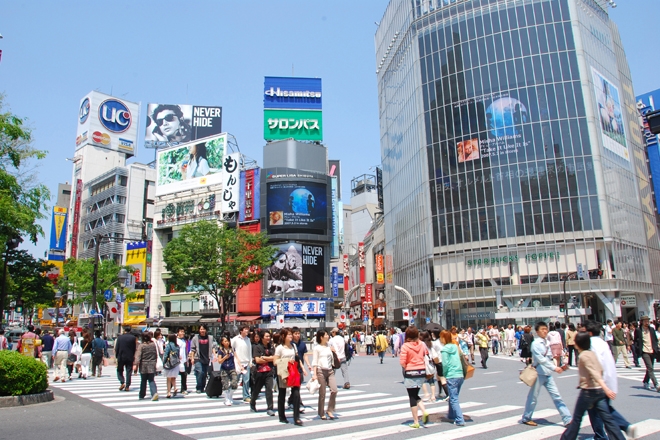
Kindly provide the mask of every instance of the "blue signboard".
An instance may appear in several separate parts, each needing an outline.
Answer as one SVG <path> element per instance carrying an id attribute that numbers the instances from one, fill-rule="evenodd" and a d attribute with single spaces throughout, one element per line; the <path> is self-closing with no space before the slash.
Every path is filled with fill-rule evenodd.
<path id="1" fill-rule="evenodd" d="M 67 208 L 64 207 L 54 206 L 52 212 L 50 246 L 50 250 L 66 251 L 66 237 L 67 215 Z"/>
<path id="2" fill-rule="evenodd" d="M 112 291 L 108 289 L 104 293 L 104 298 L 106 301 L 110 301 L 112 297 Z"/>
<path id="3" fill-rule="evenodd" d="M 332 296 L 334 297 L 338 297 L 338 277 L 339 279 L 338 271 L 338 267 L 332 267 L 331 278 L 331 284 Z"/>
<path id="4" fill-rule="evenodd" d="M 322 86 L 320 78 L 280 77 L 265 77 L 264 86 L 264 109 L 295 109 L 318 110 L 322 110 Z"/>
<path id="5" fill-rule="evenodd" d="M 645 115 L 651 111 L 660 109 L 660 89 L 659 89 L 637 97 L 637 101 L 643 105 L 638 104 L 639 111 L 643 118 L 644 128 L 643 132 L 649 163 L 655 195 L 656 209 L 660 211 L 660 145 L 658 141 L 658 136 L 651 133 L 646 120 Z"/>

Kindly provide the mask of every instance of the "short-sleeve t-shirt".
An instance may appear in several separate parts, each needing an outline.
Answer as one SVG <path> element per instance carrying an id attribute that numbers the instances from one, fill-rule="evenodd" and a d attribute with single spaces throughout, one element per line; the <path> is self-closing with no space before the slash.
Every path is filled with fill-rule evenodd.
<path id="1" fill-rule="evenodd" d="M 292 348 L 287 348 L 286 346 L 282 345 L 278 345 L 275 350 L 275 356 L 277 356 L 280 358 L 289 358 L 293 359 L 295 356 L 295 351 L 292 346 Z"/>

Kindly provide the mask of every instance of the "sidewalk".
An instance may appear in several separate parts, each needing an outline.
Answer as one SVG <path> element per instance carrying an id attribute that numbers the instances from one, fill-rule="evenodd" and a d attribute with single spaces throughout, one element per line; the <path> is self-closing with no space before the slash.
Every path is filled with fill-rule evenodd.
<path id="1" fill-rule="evenodd" d="M 113 410 L 109 410 L 101 405 L 62 390 L 51 388 L 56 396 L 54 402 L 18 407 L 0 409 L 0 420 L 2 420 L 2 429 L 0 433 L 0 440 L 10 439 L 18 440 L 44 438 L 65 439 L 90 436 L 96 440 L 112 440 L 134 438 L 142 440 L 179 440 L 189 438 Z"/>

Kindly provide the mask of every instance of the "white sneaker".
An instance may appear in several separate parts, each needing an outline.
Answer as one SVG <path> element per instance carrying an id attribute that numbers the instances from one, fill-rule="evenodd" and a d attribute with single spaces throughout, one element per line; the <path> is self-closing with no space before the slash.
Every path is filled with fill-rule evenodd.
<path id="1" fill-rule="evenodd" d="M 224 404 L 227 406 L 232 406 L 232 401 L 228 400 L 229 399 L 225 399 Z"/>
<path id="2" fill-rule="evenodd" d="M 626 431 L 626 435 L 627 435 L 629 439 L 637 439 L 637 427 L 633 425 L 629 425 L 628 429 Z"/>

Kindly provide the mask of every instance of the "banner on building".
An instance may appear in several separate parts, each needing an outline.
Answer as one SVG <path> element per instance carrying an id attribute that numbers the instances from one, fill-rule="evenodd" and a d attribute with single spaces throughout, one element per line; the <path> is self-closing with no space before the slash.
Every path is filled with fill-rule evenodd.
<path id="1" fill-rule="evenodd" d="M 222 133 L 222 107 L 214 106 L 202 106 L 150 103 L 147 108 L 145 142 L 145 148 L 158 148 L 172 146 L 216 135 Z"/>
<path id="2" fill-rule="evenodd" d="M 77 258 L 77 253 L 79 232 L 79 228 L 81 212 L 81 201 L 82 197 L 83 183 L 81 179 L 77 179 L 76 184 L 75 197 L 73 219 L 72 231 L 71 244 L 71 258 Z"/>
<path id="3" fill-rule="evenodd" d="M 222 185 L 223 183 L 222 195 L 221 212 L 224 214 L 239 211 L 240 181 L 240 166 L 241 156 L 239 152 L 225 155 L 222 164 Z"/>
<path id="4" fill-rule="evenodd" d="M 597 104 L 597 116 L 600 123 L 603 143 L 604 147 L 618 156 L 628 161 L 630 160 L 625 135 L 625 130 L 618 88 L 615 86 L 598 71 L 592 67 L 592 71 L 595 93 Z"/>
<path id="5" fill-rule="evenodd" d="M 240 209 L 239 214 L 239 221 L 242 222 L 251 221 L 260 219 L 260 168 L 255 168 L 249 170 L 241 171 L 240 193 L 239 200 L 239 205 Z"/>
<path id="6" fill-rule="evenodd" d="M 64 207 L 54 206 L 52 212 L 51 232 L 50 241 L 50 250 L 62 251 L 66 251 L 66 234 L 67 212 L 67 208 Z"/>
<path id="7" fill-rule="evenodd" d="M 305 314 L 308 318 L 321 317 L 325 317 L 326 309 L 326 299 L 320 298 L 299 298 L 294 297 L 290 298 L 282 298 L 279 303 L 279 315 L 290 317 L 303 317 Z M 261 317 L 269 317 L 273 315 L 278 315 L 278 302 L 274 299 L 262 299 L 261 304 Z"/>
<path id="8" fill-rule="evenodd" d="M 311 245 L 292 242 L 276 245 L 277 250 L 274 263 L 265 270 L 267 285 L 267 291 L 272 294 L 288 294 L 294 292 L 325 293 L 325 263 L 323 246 Z"/>
<path id="9" fill-rule="evenodd" d="M 223 161 L 227 152 L 227 134 L 223 133 L 212 137 L 186 143 L 167 149 L 157 151 L 157 170 L 156 195 L 160 195 L 222 183 Z"/>
<path id="10" fill-rule="evenodd" d="M 379 284 L 383 284 L 384 282 L 384 262 L 383 255 L 381 254 L 376 254 L 375 257 L 376 273 L 377 283 Z"/>

